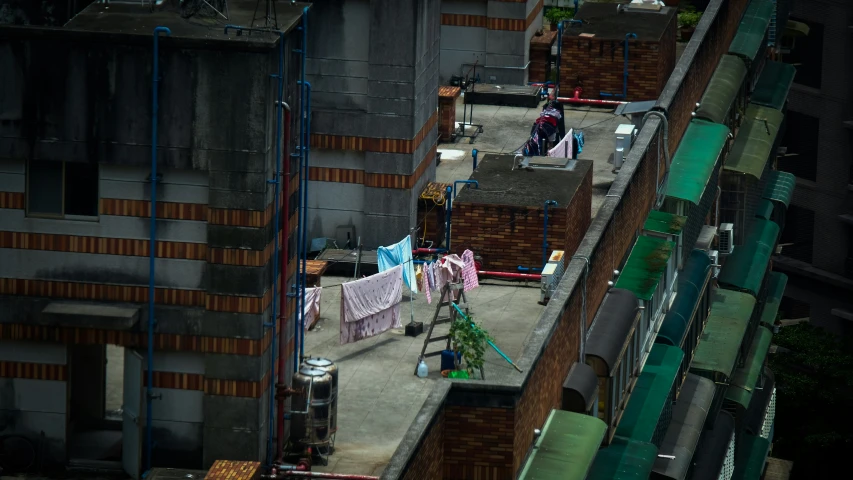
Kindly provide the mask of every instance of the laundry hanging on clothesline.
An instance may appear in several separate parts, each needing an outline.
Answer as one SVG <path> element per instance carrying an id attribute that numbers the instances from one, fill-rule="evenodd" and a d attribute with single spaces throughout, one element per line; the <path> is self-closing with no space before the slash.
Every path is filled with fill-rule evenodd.
<path id="1" fill-rule="evenodd" d="M 397 266 L 387 270 L 368 277 L 341 284 L 340 329 L 340 344 L 352 343 L 360 340 L 378 335 L 392 328 L 401 328 L 400 305 L 402 297 L 403 267 Z"/>
<path id="2" fill-rule="evenodd" d="M 421 280 L 420 285 L 426 294 L 427 302 L 431 305 L 431 292 L 441 291 L 447 283 L 453 283 L 464 282 L 464 291 L 469 291 L 479 286 L 473 252 L 466 249 L 461 258 L 455 254 L 447 255 L 434 262 L 423 263 L 420 276 Z"/>
<path id="3" fill-rule="evenodd" d="M 307 288 L 305 289 L 303 317 L 304 321 L 303 324 L 305 330 L 311 329 L 319 318 L 320 316 L 320 306 L 322 287 L 317 287 L 313 288 Z"/>
<path id="4" fill-rule="evenodd" d="M 377 252 L 378 268 L 381 273 L 395 266 L 402 266 L 403 270 L 403 280 L 412 293 L 418 293 L 417 289 L 417 285 L 413 263 L 411 240 L 411 236 L 406 236 L 403 240 L 393 245 L 386 247 L 378 247 Z"/>
<path id="5" fill-rule="evenodd" d="M 574 138 L 573 129 L 569 129 L 566 135 L 560 141 L 557 145 L 548 152 L 548 157 L 572 158 Z"/>

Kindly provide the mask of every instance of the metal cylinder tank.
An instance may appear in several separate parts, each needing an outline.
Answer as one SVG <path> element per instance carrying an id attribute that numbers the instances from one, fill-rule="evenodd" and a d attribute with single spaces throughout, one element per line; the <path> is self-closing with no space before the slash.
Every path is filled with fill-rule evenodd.
<path id="1" fill-rule="evenodd" d="M 312 368 L 328 372 L 332 377 L 332 397 L 330 417 L 331 417 L 330 424 L 333 435 L 337 429 L 337 414 L 338 392 L 338 368 L 330 359 L 316 357 L 318 358 L 308 358 L 304 360 L 303 365 Z"/>
<path id="2" fill-rule="evenodd" d="M 293 376 L 293 388 L 302 391 L 292 397 L 291 407 L 292 408 L 290 438 L 293 443 L 311 446 L 329 445 L 333 431 L 331 427 L 332 395 L 332 389 L 333 379 L 331 373 L 304 365 Z"/>

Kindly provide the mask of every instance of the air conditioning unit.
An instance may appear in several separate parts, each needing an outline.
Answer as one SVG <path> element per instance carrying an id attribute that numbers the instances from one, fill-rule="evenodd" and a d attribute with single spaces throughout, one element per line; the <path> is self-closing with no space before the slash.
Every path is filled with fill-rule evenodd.
<path id="1" fill-rule="evenodd" d="M 540 304 L 547 304 L 560 281 L 564 273 L 563 257 L 565 252 L 561 250 L 554 250 L 547 263 L 543 268 L 541 273 Z"/>
<path id="2" fill-rule="evenodd" d="M 734 252 L 734 225 L 731 223 L 722 223 L 719 228 L 718 237 L 718 248 L 721 255 L 728 255 Z"/>
<path id="3" fill-rule="evenodd" d="M 717 278 L 719 274 L 720 270 L 719 257 L 719 250 L 710 250 L 708 253 L 711 263 L 713 270 L 713 278 Z"/>
<path id="4" fill-rule="evenodd" d="M 637 133 L 637 128 L 632 124 L 620 124 L 615 131 L 615 149 L 613 161 L 613 171 L 617 170 L 621 168 L 624 162 L 627 157 Z"/>

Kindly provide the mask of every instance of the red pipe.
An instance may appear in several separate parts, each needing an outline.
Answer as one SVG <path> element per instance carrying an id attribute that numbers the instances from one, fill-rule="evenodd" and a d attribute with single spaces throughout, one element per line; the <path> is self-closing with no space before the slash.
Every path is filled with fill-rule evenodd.
<path id="1" fill-rule="evenodd" d="M 558 97 L 557 101 L 561 103 L 584 105 L 603 106 L 616 106 L 629 103 L 630 102 L 608 100 L 588 99 L 579 98 L 582 92 L 582 87 L 576 87 L 574 90 L 574 97 Z"/>
<path id="2" fill-rule="evenodd" d="M 506 272 L 488 271 L 478 271 L 478 276 L 483 276 L 488 277 L 509 279 L 516 280 L 522 280 L 541 281 L 541 275 L 537 274 L 513 273 Z"/>
<path id="3" fill-rule="evenodd" d="M 282 225 L 283 233 L 281 237 L 282 243 L 281 247 L 282 251 L 280 268 L 281 274 L 279 324 L 279 345 L 278 384 L 285 384 L 286 360 L 287 350 L 284 336 L 287 311 L 287 291 L 286 286 L 288 277 L 287 270 L 289 255 L 288 249 L 290 228 L 289 223 L 290 212 L 289 208 L 290 188 L 290 159 L 289 155 L 290 137 L 290 124 L 291 114 L 289 109 L 282 107 L 284 111 L 284 123 L 283 156 L 284 170 L 282 195 L 283 193 Z M 277 454 L 276 458 L 279 463 L 283 452 L 285 398 L 280 398 L 277 403 Z"/>
<path id="4" fill-rule="evenodd" d="M 424 254 L 428 254 L 443 253 L 447 250 L 444 249 L 432 248 L 416 248 L 412 250 L 413 255 Z"/>
<path id="5" fill-rule="evenodd" d="M 289 478 L 311 478 L 326 479 L 349 480 L 379 480 L 379 477 L 366 475 L 344 474 L 319 472 L 303 471 L 284 471 L 279 474 L 280 477 Z"/>

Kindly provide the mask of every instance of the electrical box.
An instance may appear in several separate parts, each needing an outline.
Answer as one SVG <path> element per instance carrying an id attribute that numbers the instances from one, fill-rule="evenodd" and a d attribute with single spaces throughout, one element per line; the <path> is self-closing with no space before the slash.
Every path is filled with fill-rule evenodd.
<path id="1" fill-rule="evenodd" d="M 734 252 L 734 225 L 731 223 L 721 223 L 718 234 L 718 248 L 720 255 L 728 255 Z"/>
<path id="2" fill-rule="evenodd" d="M 620 169 L 627 157 L 635 137 L 637 134 L 637 128 L 632 124 L 620 124 L 615 132 L 615 148 L 613 162 L 613 167 L 614 171 Z"/>
<path id="3" fill-rule="evenodd" d="M 540 303 L 545 304 L 549 301 L 564 273 L 563 258 L 565 252 L 561 250 L 554 250 L 548 261 L 541 271 L 541 282 Z"/>

